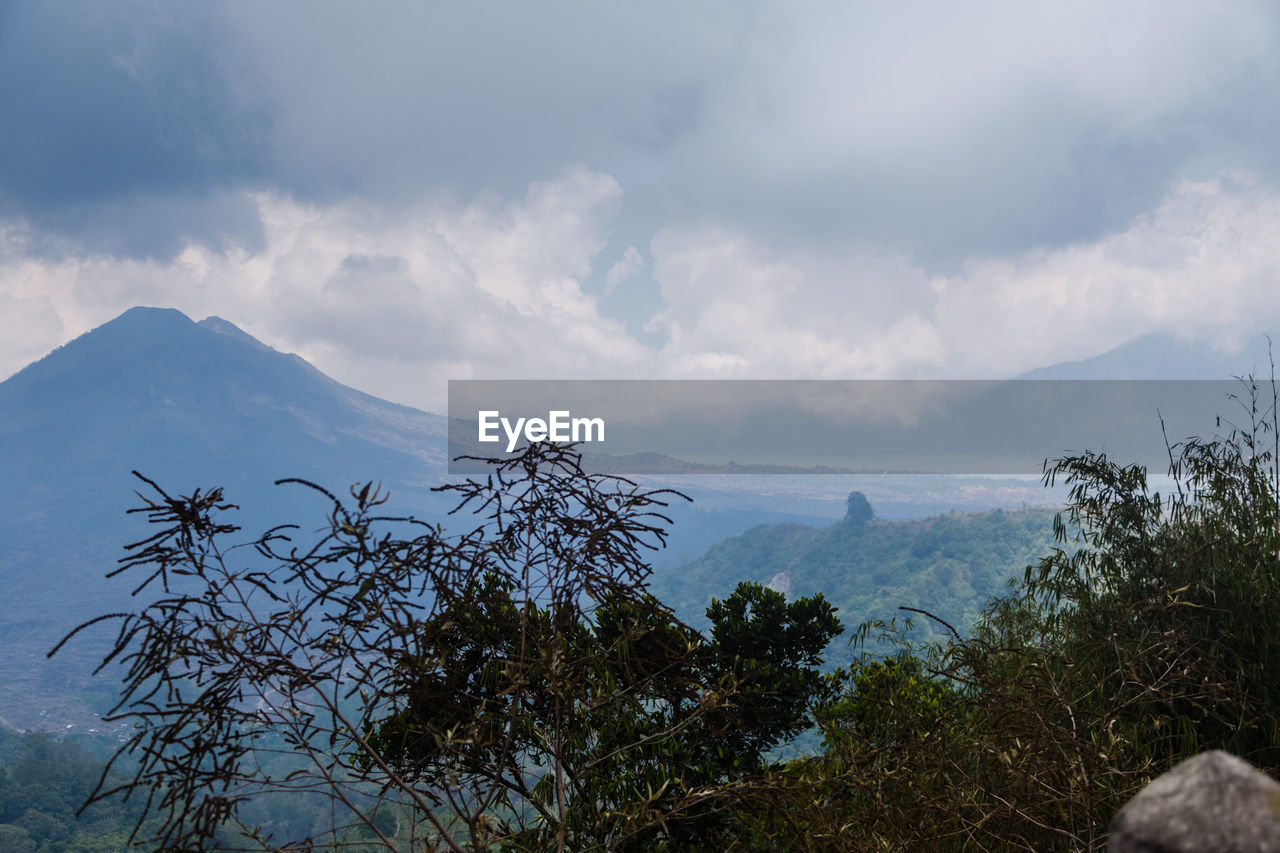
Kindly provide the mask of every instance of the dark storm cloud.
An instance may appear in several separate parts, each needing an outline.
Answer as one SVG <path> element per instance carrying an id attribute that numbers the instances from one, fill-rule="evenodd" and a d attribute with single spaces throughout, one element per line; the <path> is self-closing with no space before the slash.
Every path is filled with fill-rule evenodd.
<path id="1" fill-rule="evenodd" d="M 674 142 L 696 131 L 718 68 L 732 68 L 741 49 L 741 12 L 729 3 L 681 4 L 667 2 L 612 4 L 569 2 L 548 4 L 412 4 L 359 7 L 343 4 L 283 3 L 232 6 L 228 12 L 239 45 L 252 64 L 254 77 L 273 100 L 273 140 L 281 172 L 291 187 L 310 196 L 355 193 L 387 198 L 445 186 L 466 193 L 489 188 L 515 196 L 532 180 L 545 179 L 574 164 L 639 178 L 668 155 Z"/>
<path id="2" fill-rule="evenodd" d="M 763 223 L 765 233 L 786 231 L 834 241 L 862 234 L 906 248 L 922 260 L 955 260 L 1099 238 L 1149 210 L 1180 177 L 1206 178 L 1231 168 L 1276 174 L 1280 82 L 1276 61 L 1280 22 L 1277 7 L 1254 3 L 1212 4 L 1202 2 L 1035 4 L 980 2 L 906 4 L 823 4 L 799 14 L 790 5 L 770 5 L 749 37 L 754 45 L 733 89 L 713 99 L 695 150 L 686 153 L 695 179 L 683 197 Z"/>
<path id="3" fill-rule="evenodd" d="M 1280 128 L 1277 9 L 1256 3 L 1017 4 L 653 3 L 460 4 L 239 3 L 155 6 L 136 2 L 8 5 L 0 18 L 0 71 L 11 84 L 0 93 L 0 213 L 101 251 L 165 255 L 188 240 L 255 247 L 260 231 L 249 204 L 237 210 L 230 196 L 245 189 L 267 189 L 321 205 L 355 196 L 395 207 L 436 195 L 518 197 L 529 184 L 578 164 L 616 178 L 627 195 L 618 240 L 642 246 L 662 227 L 711 220 L 747 229 L 755 239 L 840 245 L 852 238 L 886 242 L 945 272 L 959 259 L 1099 238 L 1152 207 L 1177 179 L 1210 177 L 1234 168 L 1280 178 L 1274 139 Z"/>
<path id="4" fill-rule="evenodd" d="M 252 237 L 254 228 L 241 204 L 225 198 L 225 190 L 262 180 L 267 172 L 264 145 L 269 128 L 265 113 L 224 53 L 225 35 L 218 17 L 196 5 L 161 7 L 144 3 L 51 2 L 3 5 L 0 17 L 0 111 L 0 209 L 55 238 L 67 237 L 97 250 L 134 254 L 171 253 L 184 236 L 218 239 Z"/>

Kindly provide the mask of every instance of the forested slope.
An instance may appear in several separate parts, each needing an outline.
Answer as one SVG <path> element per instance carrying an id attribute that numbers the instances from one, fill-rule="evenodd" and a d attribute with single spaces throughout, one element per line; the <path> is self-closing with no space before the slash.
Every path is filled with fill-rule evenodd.
<path id="1" fill-rule="evenodd" d="M 740 581 L 759 581 L 795 597 L 821 593 L 838 607 L 843 624 L 851 628 L 866 620 L 905 615 L 897 608 L 907 606 L 924 609 L 964 631 L 973 622 L 989 599 L 1006 593 L 1009 579 L 1022 577 L 1026 567 L 1046 555 L 1052 546 L 1052 508 L 946 514 L 913 521 L 888 522 L 875 519 L 873 509 L 860 492 L 850 494 L 847 516 L 829 527 L 816 528 L 795 524 L 764 524 L 715 544 L 700 557 L 677 570 L 660 574 L 653 583 L 656 594 L 694 624 L 702 626 L 703 612 L 713 597 L 723 597 Z M 843 663 L 849 656 L 844 643 L 836 642 L 829 651 L 828 660 Z M 947 630 L 916 615 L 915 622 L 928 636 Z"/>

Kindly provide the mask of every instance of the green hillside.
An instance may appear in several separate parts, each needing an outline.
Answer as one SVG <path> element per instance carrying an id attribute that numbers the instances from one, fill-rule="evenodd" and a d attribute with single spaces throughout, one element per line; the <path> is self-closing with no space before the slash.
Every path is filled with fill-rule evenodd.
<path id="1" fill-rule="evenodd" d="M 795 524 L 764 524 L 715 544 L 699 558 L 654 579 L 654 592 L 695 626 L 704 627 L 703 611 L 713 596 L 723 598 L 742 580 L 758 581 L 785 592 L 789 599 L 821 592 L 840 609 L 841 620 L 849 630 L 867 619 L 907 615 L 897 610 L 901 604 L 930 611 L 964 632 L 990 598 L 1004 593 L 1009 578 L 1021 577 L 1025 566 L 1048 553 L 1052 547 L 1052 520 L 1056 510 L 1047 508 L 954 513 L 917 520 L 889 522 L 875 519 L 872 507 L 860 492 L 853 492 L 845 518 L 828 527 L 816 528 Z M 842 663 L 848 654 L 839 641 L 829 649 L 828 662 Z M 926 632 L 946 632 L 939 626 L 917 615 L 915 624 Z"/>

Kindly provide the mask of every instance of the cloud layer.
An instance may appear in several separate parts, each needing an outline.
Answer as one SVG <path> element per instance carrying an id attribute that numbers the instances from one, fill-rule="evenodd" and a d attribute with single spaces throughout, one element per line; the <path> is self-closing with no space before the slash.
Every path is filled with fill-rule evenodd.
<path id="1" fill-rule="evenodd" d="M 634 217 L 647 226 L 637 245 L 673 219 L 733 218 L 770 233 L 860 235 L 923 253 L 931 263 L 1102 235 L 1150 208 L 1174 180 L 1238 167 L 1275 177 L 1280 90 L 1280 10 L 1264 2 L 1081 3 L 1065 5 L 817 2 L 800 11 L 785 3 L 599 4 L 578 0 L 492 11 L 472 4 L 386 5 L 373 15 L 330 1 L 166 7 L 135 0 L 5 7 L 0 25 L 0 73 L 21 83 L 0 93 L 1 143 L 0 200 L 9 211 L 94 248 L 139 255 L 174 254 L 188 241 L 250 244 L 260 235 L 250 207 L 231 205 L 227 190 L 274 191 L 306 202 L 331 203 L 352 197 L 410 205 L 438 191 L 518 193 L 529 183 L 577 163 L 613 175 L 627 190 Z"/>
<path id="2" fill-rule="evenodd" d="M 549 6 L 387 5 L 374 14 L 331 2 L 161 6 L 138 0 L 0 6 L 0 75 L 19 83 L 0 92 L 0 375 L 134 304 L 173 305 L 193 315 L 220 314 L 348 382 L 395 399 L 439 408 L 446 376 L 991 376 L 1093 354 L 1152 330 L 1223 347 L 1277 325 L 1275 244 L 1280 130 L 1280 10 L 1265 2 L 1078 3 L 1056 7 L 992 2 L 871 4 L 747 2 L 603 4 L 569 0 Z"/>
<path id="3" fill-rule="evenodd" d="M 548 181 L 533 182 L 519 198 L 421 203 L 408 214 L 365 202 L 314 205 L 265 193 L 251 199 L 263 224 L 263 248 L 217 252 L 194 242 L 172 260 L 136 260 L 103 254 L 53 260 L 32 252 L 24 233 L 10 229 L 0 241 L 0 372 L 6 373 L 134 304 L 170 304 L 197 318 L 218 313 L 280 349 L 298 352 L 344 382 L 398 401 L 440 410 L 447 378 L 868 378 L 1009 376 L 1049 362 L 1087 356 L 1148 332 L 1171 332 L 1221 348 L 1233 348 L 1280 313 L 1280 257 L 1271 241 L 1280 230 L 1280 194 L 1258 178 L 1238 176 L 1176 185 L 1153 209 L 1114 234 L 1053 249 L 967 259 L 955 275 L 931 276 L 909 258 L 865 244 L 834 252 L 809 246 L 774 251 L 723 225 L 662 230 L 643 253 L 632 246 L 609 270 L 630 277 L 652 274 L 665 306 L 649 320 L 648 340 L 603 314 L 589 283 L 625 201 L 618 182 L 606 174 L 575 167 Z"/>

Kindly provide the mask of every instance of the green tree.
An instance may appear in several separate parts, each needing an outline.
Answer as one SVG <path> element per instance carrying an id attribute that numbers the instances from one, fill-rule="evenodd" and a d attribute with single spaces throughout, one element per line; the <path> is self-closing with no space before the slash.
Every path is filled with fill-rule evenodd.
<path id="1" fill-rule="evenodd" d="M 809 725 L 808 710 L 824 684 L 818 670 L 821 650 L 841 628 L 830 606 L 819 597 L 786 604 L 782 595 L 755 584 L 742 584 L 725 602 L 714 602 L 708 613 L 714 624 L 711 640 L 681 624 L 653 598 L 616 597 L 602 602 L 590 617 L 556 633 L 554 613 L 534 605 L 516 606 L 510 585 L 490 576 L 471 592 L 469 605 L 435 619 L 424 642 L 440 665 L 410 689 L 411 702 L 369 734 L 370 743 L 408 777 L 437 786 L 453 772 L 483 779 L 502 763 L 502 752 L 522 755 L 527 764 L 509 767 L 503 783 L 519 797 L 504 802 L 510 809 L 521 803 L 537 811 L 540 819 L 500 840 L 504 848 L 538 850 L 555 848 L 624 850 L 715 849 L 736 831 L 732 812 L 770 770 L 766 752 Z M 531 784 L 529 766 L 563 765 L 564 807 L 559 809 L 558 777 L 544 775 Z M 513 716 L 525 722 L 513 731 Z"/>
<path id="2" fill-rule="evenodd" d="M 1009 594 L 990 603 L 968 636 L 906 649 L 898 660 L 863 660 L 845 676 L 841 697 L 817 715 L 827 740 L 825 754 L 793 764 L 783 802 L 754 825 L 759 838 L 794 836 L 796 821 L 808 826 L 807 849 L 943 849 L 1102 850 L 1113 813 L 1151 778 L 1202 749 L 1229 749 L 1274 772 L 1280 769 L 1280 691 L 1274 677 L 1280 642 L 1280 481 L 1275 390 L 1249 381 L 1243 398 L 1246 425 L 1209 439 L 1193 438 L 1170 446 L 1171 489 L 1153 491 L 1145 470 L 1091 451 L 1047 463 L 1044 480 L 1070 485 L 1069 503 L 1055 526 L 1058 546 L 1029 569 Z"/>
<path id="3" fill-rule="evenodd" d="M 0 853 L 35 853 L 37 847 L 36 843 L 25 829 L 11 824 L 0 824 Z"/>
<path id="4" fill-rule="evenodd" d="M 159 530 L 131 548 L 122 571 L 139 572 L 158 598 L 136 613 L 108 616 L 119 623 L 119 640 L 105 660 L 123 665 L 124 697 L 110 719 L 133 719 L 137 732 L 119 753 L 137 762 L 130 778 L 93 794 L 143 793 L 148 843 L 161 850 L 208 849 L 236 833 L 270 848 L 310 845 L 461 850 L 680 849 L 715 846 L 731 832 L 737 805 L 771 786 L 766 751 L 805 726 L 808 707 L 823 684 L 816 671 L 821 650 L 841 626 L 822 597 L 787 603 L 776 593 L 748 584 L 712 607 L 715 629 L 709 639 L 680 622 L 647 591 L 646 551 L 663 543 L 667 491 L 646 491 L 623 479 L 585 474 L 572 451 L 539 443 L 517 458 L 493 464 L 489 477 L 440 487 L 456 496 L 462 533 L 379 515 L 385 498 L 372 486 L 353 488 L 350 502 L 329 494 L 330 521 L 318 542 L 295 541 L 296 528 L 277 528 L 251 541 L 252 552 L 223 544 L 237 529 L 221 519 L 230 507 L 218 489 L 174 498 L 155 485 L 144 511 Z M 265 828 L 240 820 L 249 801 L 313 791 L 327 800 L 336 819 L 310 838 L 265 838 Z"/>

